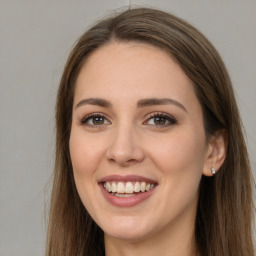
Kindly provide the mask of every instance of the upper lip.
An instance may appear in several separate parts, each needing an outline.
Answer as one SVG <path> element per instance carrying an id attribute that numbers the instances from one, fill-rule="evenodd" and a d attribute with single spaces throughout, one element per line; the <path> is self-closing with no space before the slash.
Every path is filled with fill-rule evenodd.
<path id="1" fill-rule="evenodd" d="M 154 184 L 158 183 L 156 181 L 149 178 L 147 178 L 142 176 L 134 175 L 128 175 L 124 176 L 120 175 L 111 175 L 101 178 L 98 182 L 98 183 L 111 182 L 111 181 L 122 182 L 134 182 L 138 181 L 139 182 L 144 182 Z"/>

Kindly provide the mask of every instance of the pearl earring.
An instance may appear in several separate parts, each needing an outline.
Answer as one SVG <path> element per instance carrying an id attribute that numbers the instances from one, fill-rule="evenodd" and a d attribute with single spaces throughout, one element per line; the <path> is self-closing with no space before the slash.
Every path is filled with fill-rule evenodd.
<path id="1" fill-rule="evenodd" d="M 216 173 L 216 169 L 215 171 L 214 167 L 212 167 L 211 170 L 212 175 L 214 176 Z"/>

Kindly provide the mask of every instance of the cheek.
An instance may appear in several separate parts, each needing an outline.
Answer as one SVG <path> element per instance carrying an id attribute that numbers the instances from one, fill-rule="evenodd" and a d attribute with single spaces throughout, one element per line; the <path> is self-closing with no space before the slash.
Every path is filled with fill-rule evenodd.
<path id="1" fill-rule="evenodd" d="M 162 173 L 163 181 L 162 179 L 163 188 L 161 198 L 167 199 L 162 201 L 159 206 L 163 208 L 166 215 L 180 216 L 181 212 L 187 212 L 186 209 L 192 209 L 195 211 L 198 195 L 198 190 L 201 178 L 204 161 L 204 145 L 202 140 L 197 140 L 195 136 L 182 134 L 182 137 L 177 134 L 170 139 L 169 142 L 165 141 L 161 145 L 155 152 L 154 163 Z"/>
<path id="2" fill-rule="evenodd" d="M 160 141 L 152 147 L 149 153 L 156 167 L 160 170 L 162 174 L 163 180 L 167 188 L 172 195 L 177 195 L 177 201 L 185 193 L 191 193 L 194 197 L 197 192 L 203 169 L 205 156 L 204 137 L 191 132 L 184 132 L 172 134 L 169 138 L 165 138 L 165 140 Z"/>
<path id="3" fill-rule="evenodd" d="M 71 133 L 69 147 L 70 145 L 70 152 L 74 175 L 82 178 L 84 176 L 92 176 L 96 169 L 99 162 L 102 157 L 103 151 L 103 145 L 100 145 L 99 141 L 91 140 L 93 139 L 89 136 L 85 136 L 82 132 L 78 132 L 74 129 Z"/>
<path id="4" fill-rule="evenodd" d="M 151 154 L 154 159 L 164 172 L 174 172 L 172 173 L 178 172 L 178 174 L 182 174 L 182 169 L 184 173 L 188 169 L 194 170 L 196 169 L 200 172 L 202 171 L 201 167 L 202 167 L 204 163 L 205 149 L 205 145 L 203 137 L 194 133 L 189 132 L 185 133 L 178 133 L 172 134 L 169 138 L 167 137 L 160 141 L 156 144 L 154 144 L 154 148 L 151 147 Z"/>
<path id="5" fill-rule="evenodd" d="M 95 207 L 94 203 L 92 199 L 95 198 L 95 187 L 98 185 L 95 181 L 95 174 L 101 159 L 102 159 L 102 146 L 97 144 L 97 139 L 96 142 L 89 137 L 91 136 L 85 136 L 84 132 L 74 128 L 71 133 L 69 144 L 71 159 L 73 170 L 76 187 L 79 195 L 83 204 L 92 217 L 95 215 Z"/>

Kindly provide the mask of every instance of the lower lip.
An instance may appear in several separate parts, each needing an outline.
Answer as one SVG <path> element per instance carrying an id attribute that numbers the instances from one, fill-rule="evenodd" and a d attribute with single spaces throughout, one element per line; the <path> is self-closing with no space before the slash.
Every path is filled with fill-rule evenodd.
<path id="1" fill-rule="evenodd" d="M 131 207 L 137 205 L 141 203 L 150 197 L 155 190 L 155 187 L 147 192 L 136 193 L 134 196 L 126 197 L 121 197 L 115 196 L 111 193 L 110 193 L 104 188 L 102 183 L 99 184 L 102 192 L 107 201 L 113 205 L 119 207 Z"/>

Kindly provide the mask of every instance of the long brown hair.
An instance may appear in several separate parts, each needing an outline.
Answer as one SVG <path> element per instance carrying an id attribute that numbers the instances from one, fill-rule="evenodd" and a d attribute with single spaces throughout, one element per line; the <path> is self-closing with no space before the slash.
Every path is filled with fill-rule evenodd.
<path id="1" fill-rule="evenodd" d="M 215 256 L 254 256 L 254 250 L 252 232 L 252 228 L 254 208 L 252 190 L 254 184 L 243 134 L 241 121 L 230 79 L 222 59 L 209 41 L 196 29 L 183 20 L 159 10 L 144 8 L 139 8 L 125 11 L 99 22 L 80 37 L 67 61 L 61 80 L 57 96 L 56 115 L 56 153 L 54 177 L 51 200 L 46 255 L 51 256 L 65 256 L 104 255 L 104 243 L 103 232 L 91 218 L 82 204 L 77 192 L 74 180 L 69 150 L 69 138 L 71 129 L 73 100 L 76 80 L 82 66 L 90 54 L 103 45 L 116 41 L 126 42 L 135 41 L 153 45 L 164 50 L 176 60 L 193 83 L 199 101 L 203 110 L 206 135 L 213 134 L 220 129 L 226 129 L 228 136 L 227 154 L 224 163 L 214 178 L 208 178 L 203 176 L 201 180 L 195 231 L 196 244 L 200 255 Z"/>

